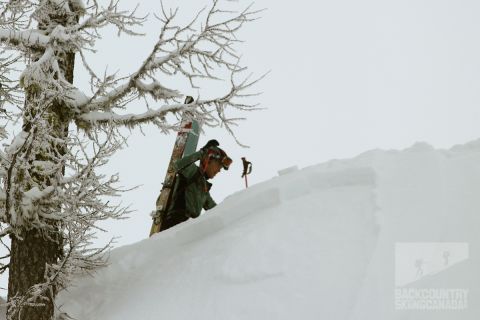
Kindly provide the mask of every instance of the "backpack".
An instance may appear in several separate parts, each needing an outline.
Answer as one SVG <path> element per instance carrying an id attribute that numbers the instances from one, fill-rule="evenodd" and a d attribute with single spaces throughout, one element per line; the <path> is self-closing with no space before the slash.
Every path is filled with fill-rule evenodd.
<path id="1" fill-rule="evenodd" d="M 171 204 L 168 211 L 172 211 L 181 212 L 185 213 L 186 209 L 186 201 L 185 194 L 186 188 L 194 182 L 198 177 L 201 173 L 198 170 L 189 180 L 184 176 L 178 172 L 176 175 Z"/>

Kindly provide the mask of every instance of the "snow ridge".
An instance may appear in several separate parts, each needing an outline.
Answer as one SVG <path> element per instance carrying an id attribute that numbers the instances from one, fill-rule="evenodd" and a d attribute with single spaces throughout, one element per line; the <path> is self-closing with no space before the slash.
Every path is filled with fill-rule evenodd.
<path id="1" fill-rule="evenodd" d="M 480 244 L 478 233 L 480 200 L 475 191 L 480 189 L 480 145 L 479 140 L 447 150 L 437 150 L 425 143 L 418 143 L 404 150 L 371 150 L 351 159 L 331 161 L 299 170 L 286 170 L 279 176 L 232 195 L 208 213 L 138 243 L 111 251 L 110 267 L 98 271 L 94 277 L 79 278 L 75 287 L 60 295 L 59 301 L 70 315 L 77 319 L 157 319 L 159 312 L 168 319 L 323 319 L 427 319 L 438 319 L 443 316 L 438 312 L 427 313 L 401 312 L 394 310 L 395 244 L 406 242 L 465 242 L 473 246 Z M 474 288 L 480 287 L 479 279 L 471 279 L 480 265 L 478 259 L 471 259 L 457 268 L 436 274 L 434 280 L 451 286 L 471 284 L 471 301 L 476 298 Z M 476 305 L 455 315 L 455 319 L 473 319 L 480 311 Z"/>

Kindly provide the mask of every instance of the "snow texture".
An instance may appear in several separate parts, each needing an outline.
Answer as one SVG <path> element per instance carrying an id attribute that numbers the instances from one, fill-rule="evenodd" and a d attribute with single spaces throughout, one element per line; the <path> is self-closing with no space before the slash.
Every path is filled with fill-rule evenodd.
<path id="1" fill-rule="evenodd" d="M 478 319 L 480 315 L 479 292 L 480 284 L 478 252 L 480 217 L 480 140 L 446 150 L 436 150 L 426 143 L 418 143 L 405 150 L 372 150 L 348 160 L 334 160 L 277 177 L 232 195 L 208 213 L 138 243 L 112 250 L 109 265 L 90 277 L 78 278 L 72 288 L 60 294 L 57 301 L 69 315 L 76 319 L 104 320 L 123 319 L 285 319 L 399 319 Z M 434 275 L 427 275 L 415 281 L 414 286 L 424 285 L 440 288 L 460 288 L 469 290 L 468 309 L 460 311 L 413 311 L 395 310 L 395 244 L 405 242 L 464 242 L 470 244 L 470 258 Z"/>

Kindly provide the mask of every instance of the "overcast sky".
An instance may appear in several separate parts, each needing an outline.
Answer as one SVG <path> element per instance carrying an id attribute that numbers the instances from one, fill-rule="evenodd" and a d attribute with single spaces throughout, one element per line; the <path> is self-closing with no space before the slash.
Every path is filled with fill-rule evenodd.
<path id="1" fill-rule="evenodd" d="M 271 73 L 256 87 L 264 94 L 257 99 L 266 110 L 246 114 L 248 118 L 236 131 L 238 138 L 251 148 L 243 149 L 222 129 L 208 130 L 200 140 L 199 147 L 209 139 L 216 138 L 234 161 L 230 171 L 219 174 L 213 181 L 212 195 L 219 203 L 228 195 L 244 188 L 240 157 L 245 156 L 254 164 L 250 183 L 255 184 L 275 176 L 278 170 L 297 165 L 301 168 L 334 159 L 351 157 L 374 148 L 403 149 L 418 141 L 425 141 L 440 149 L 480 138 L 480 97 L 478 88 L 480 84 L 480 19 L 480 1 L 413 0 L 391 1 L 386 0 L 296 1 L 259 0 L 253 7 L 267 9 L 260 20 L 245 26 L 240 36 L 246 42 L 238 47 L 244 64 L 255 74 Z M 144 136 L 138 131 L 132 131 L 128 146 L 111 160 L 106 171 L 119 172 L 124 186 L 143 185 L 138 189 L 124 195 L 122 201 L 136 211 L 129 220 L 107 224 L 111 232 L 100 237 L 102 242 L 111 236 L 119 236 L 118 246 L 147 238 L 151 222 L 148 212 L 153 211 L 176 135 L 163 136 L 155 128 L 147 127 Z M 135 38 L 124 36 L 118 38 L 113 31 L 105 31 L 91 63 L 101 72 L 107 64 L 110 70 L 120 70 L 123 75 L 132 72 L 148 54 L 159 33 L 160 26 L 158 20 L 150 19 L 144 26 L 145 37 Z M 190 18 L 198 10 L 211 2 L 206 0 L 163 1 L 166 7 L 180 7 L 180 19 Z M 160 12 L 160 2 L 156 0 L 143 0 L 140 4 L 139 13 Z M 88 75 L 78 67 L 75 74 L 75 84 L 87 89 Z M 200 93 L 217 92 L 223 86 L 213 84 Z M 240 9 L 248 5 L 250 1 L 238 0 L 233 5 Z M 198 95 L 198 91 L 180 87 L 187 94 Z M 126 8 L 134 4 L 130 1 L 123 1 Z M 135 104 L 143 112 L 141 101 Z"/>

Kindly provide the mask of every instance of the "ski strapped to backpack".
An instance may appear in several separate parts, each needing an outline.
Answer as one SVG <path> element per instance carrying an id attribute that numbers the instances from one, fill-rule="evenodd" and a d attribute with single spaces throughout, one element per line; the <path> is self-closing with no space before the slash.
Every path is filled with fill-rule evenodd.
<path id="1" fill-rule="evenodd" d="M 191 150 L 195 150 L 198 142 L 198 125 L 193 120 L 187 119 L 189 115 L 184 115 L 181 125 L 181 129 L 177 135 L 165 178 L 160 194 L 156 202 L 156 209 L 152 214 L 152 218 L 153 220 L 150 232 L 150 236 L 161 231 L 161 221 L 169 207 L 171 201 L 176 177 L 176 171 L 174 165 L 175 162 L 183 157 L 186 149 Z M 191 96 L 187 96 L 185 100 L 185 104 L 191 104 L 194 100 Z M 192 132 L 192 128 L 196 130 L 196 132 Z"/>

